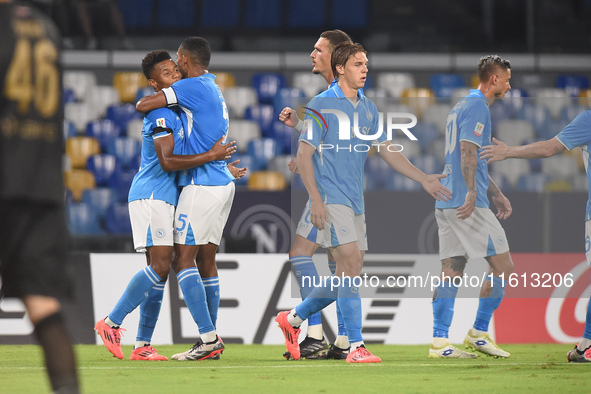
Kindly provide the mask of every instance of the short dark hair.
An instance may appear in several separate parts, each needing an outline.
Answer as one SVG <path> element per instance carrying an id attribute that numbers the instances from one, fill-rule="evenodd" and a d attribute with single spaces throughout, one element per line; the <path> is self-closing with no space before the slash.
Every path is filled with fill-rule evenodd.
<path id="1" fill-rule="evenodd" d="M 352 41 L 348 34 L 338 29 L 333 30 L 325 31 L 319 36 L 328 40 L 328 47 L 331 52 L 334 50 L 337 45 L 343 42 L 348 42 L 352 43 Z"/>
<path id="2" fill-rule="evenodd" d="M 143 59 L 141 65 L 143 73 L 147 79 L 152 79 L 152 74 L 156 65 L 161 62 L 172 59 L 168 51 L 160 49 L 158 50 L 154 50 L 148 53 Z"/>
<path id="3" fill-rule="evenodd" d="M 195 64 L 199 64 L 206 68 L 209 67 L 211 56 L 211 49 L 209 43 L 203 38 L 194 36 L 186 38 L 181 44 L 180 48 L 188 53 L 186 54 L 191 60 Z"/>
<path id="4" fill-rule="evenodd" d="M 344 67 L 349 58 L 357 53 L 362 52 L 367 54 L 367 52 L 360 43 L 342 42 L 336 46 L 332 54 L 331 59 L 331 68 L 334 76 L 338 79 L 338 74 L 336 68 L 338 64 Z"/>
<path id="5" fill-rule="evenodd" d="M 497 55 L 488 55 L 480 58 L 478 65 L 477 71 L 477 75 L 480 82 L 485 82 L 492 76 L 498 67 L 506 71 L 512 68 L 509 61 L 504 59 Z"/>

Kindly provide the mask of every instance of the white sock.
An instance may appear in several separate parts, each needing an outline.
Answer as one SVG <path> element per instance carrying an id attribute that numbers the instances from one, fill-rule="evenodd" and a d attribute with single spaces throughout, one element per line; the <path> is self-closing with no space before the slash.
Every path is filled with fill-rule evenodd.
<path id="1" fill-rule="evenodd" d="M 288 313 L 287 318 L 287 319 L 289 323 L 292 327 L 296 327 L 296 328 L 300 327 L 303 322 L 303 320 L 297 316 L 297 315 L 294 308 Z"/>
<path id="2" fill-rule="evenodd" d="M 441 347 L 449 345 L 449 341 L 448 338 L 434 337 L 433 337 L 432 341 L 432 345 L 437 348 L 441 348 Z"/>
<path id="3" fill-rule="evenodd" d="M 142 341 L 136 341 L 135 344 L 134 349 L 138 349 L 138 348 L 150 345 L 150 342 Z"/>
<path id="4" fill-rule="evenodd" d="M 487 332 L 485 331 L 481 331 L 474 328 L 471 328 L 470 331 L 470 335 L 474 337 L 483 336 L 487 334 Z"/>
<path id="5" fill-rule="evenodd" d="M 363 345 L 364 345 L 364 342 L 363 341 L 359 341 L 357 342 L 352 342 L 351 345 L 351 350 L 354 350 Z"/>
<path id="6" fill-rule="evenodd" d="M 316 325 L 308 326 L 307 335 L 308 336 L 318 340 L 322 340 L 323 339 L 323 335 L 322 324 L 320 324 Z"/>
<path id="7" fill-rule="evenodd" d="M 342 349 L 347 349 L 351 346 L 349 342 L 348 337 L 343 335 L 338 335 L 335 340 L 334 343 L 334 345 Z"/>
<path id="8" fill-rule="evenodd" d="M 114 322 L 109 319 L 109 317 L 106 317 L 104 320 L 106 324 L 112 328 L 119 328 L 119 325 L 115 324 Z"/>
<path id="9" fill-rule="evenodd" d="M 208 343 L 216 341 L 217 337 L 216 330 L 200 334 L 201 338 L 204 343 Z"/>
<path id="10" fill-rule="evenodd" d="M 583 338 L 579 341 L 579 343 L 577 347 L 579 351 L 583 351 L 587 349 L 587 348 L 591 346 L 591 339 Z"/>

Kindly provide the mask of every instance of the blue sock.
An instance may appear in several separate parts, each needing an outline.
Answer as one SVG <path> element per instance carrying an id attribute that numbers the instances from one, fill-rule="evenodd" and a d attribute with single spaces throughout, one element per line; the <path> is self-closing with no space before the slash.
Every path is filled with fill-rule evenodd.
<path id="1" fill-rule="evenodd" d="M 336 335 L 343 336 L 347 336 L 347 333 L 345 323 L 341 312 L 339 303 L 337 301 L 336 310 L 337 319 L 338 327 L 338 334 Z M 328 265 L 330 272 L 334 275 L 336 271 L 336 262 L 332 261 L 328 261 Z"/>
<path id="2" fill-rule="evenodd" d="M 336 287 L 331 287 L 331 281 L 328 280 L 323 282 L 321 286 L 315 287 L 306 299 L 295 308 L 297 316 L 304 320 L 309 319 L 310 316 L 317 313 L 336 300 L 338 288 Z"/>
<path id="3" fill-rule="evenodd" d="M 437 292 L 437 297 L 432 303 L 434 323 L 433 330 L 433 337 L 449 338 L 448 337 L 449 328 L 453 319 L 455 299 L 458 289 L 458 287 L 453 284 L 445 281 L 444 283 L 440 283 L 436 290 Z"/>
<path id="4" fill-rule="evenodd" d="M 583 336 L 584 338 L 591 339 L 591 297 L 587 308 L 585 327 L 585 328 Z"/>
<path id="5" fill-rule="evenodd" d="M 353 286 L 353 278 L 349 280 L 345 277 L 338 289 L 337 305 L 340 309 L 346 326 L 346 330 L 348 338 L 351 343 L 363 341 L 361 330 L 362 328 L 362 313 L 361 300 L 358 287 Z"/>
<path id="6" fill-rule="evenodd" d="M 488 327 L 494 311 L 495 311 L 500 304 L 504 296 L 504 287 L 507 283 L 500 278 L 492 276 L 492 294 L 488 297 L 479 299 L 479 304 L 475 322 L 473 327 L 478 330 L 488 332 Z M 486 280 L 491 280 L 487 278 Z"/>
<path id="7" fill-rule="evenodd" d="M 315 266 L 312 257 L 304 255 L 302 256 L 295 256 L 290 259 L 290 261 L 293 267 L 300 286 L 300 293 L 303 301 L 305 300 L 313 290 L 315 284 L 319 283 L 319 277 Z M 321 314 L 320 312 L 312 314 L 308 318 L 308 325 L 317 325 L 321 324 Z"/>
<path id="8" fill-rule="evenodd" d="M 211 320 L 215 329 L 216 325 L 220 301 L 220 297 L 219 276 L 214 276 L 216 277 L 204 278 L 202 279 L 205 290 L 207 302 L 208 307 Z"/>
<path id="9" fill-rule="evenodd" d="M 184 269 L 177 274 L 177 278 L 183 294 L 185 302 L 194 320 L 197 324 L 199 328 L 201 334 L 215 330 L 211 320 L 206 300 L 206 295 L 202 281 L 197 268 L 194 267 Z"/>
<path id="10" fill-rule="evenodd" d="M 160 282 L 161 278 L 157 274 L 151 267 L 147 266 L 137 273 L 130 281 L 127 287 L 115 307 L 108 316 L 110 320 L 120 326 L 124 318 L 146 299 L 148 293 L 152 287 Z"/>
<path id="11" fill-rule="evenodd" d="M 151 342 L 156 323 L 158 319 L 162 304 L 166 280 L 163 280 L 151 288 L 145 301 L 140 304 L 140 317 L 136 339 L 138 341 Z"/>

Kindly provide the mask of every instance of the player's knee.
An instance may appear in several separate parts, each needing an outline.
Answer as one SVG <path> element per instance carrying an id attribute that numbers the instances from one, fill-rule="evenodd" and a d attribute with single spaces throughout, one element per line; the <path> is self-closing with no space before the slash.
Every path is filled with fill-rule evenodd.
<path id="1" fill-rule="evenodd" d="M 455 257 L 447 258 L 442 260 L 442 272 L 445 276 L 450 277 L 462 277 L 467 261 L 466 256 L 453 256 Z"/>

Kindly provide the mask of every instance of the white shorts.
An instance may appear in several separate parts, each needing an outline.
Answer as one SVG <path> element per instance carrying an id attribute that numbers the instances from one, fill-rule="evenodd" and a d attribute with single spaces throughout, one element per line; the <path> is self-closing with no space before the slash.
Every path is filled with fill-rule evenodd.
<path id="1" fill-rule="evenodd" d="M 366 251 L 368 247 L 366 228 L 365 214 L 355 215 L 353 209 L 347 206 L 338 204 L 327 204 L 326 206 L 330 222 L 326 225 L 324 230 L 319 230 L 310 222 L 310 201 L 308 201 L 297 227 L 296 234 L 301 236 L 323 247 L 328 248 L 354 242 L 358 243 L 359 250 Z"/>
<path id="2" fill-rule="evenodd" d="M 219 186 L 188 185 L 182 188 L 176 211 L 174 225 L 174 243 L 186 245 L 204 245 L 210 243 L 219 245 L 225 225 L 231 209 L 235 192 L 235 183 L 231 181 L 228 185 Z"/>
<path id="3" fill-rule="evenodd" d="M 586 222 L 585 220 L 585 252 L 587 263 L 591 265 L 591 220 L 587 220 Z"/>
<path id="4" fill-rule="evenodd" d="M 156 246 L 173 246 L 173 230 L 175 207 L 161 200 L 145 199 L 131 201 L 128 205 L 135 250 L 138 252 L 145 252 L 147 247 Z"/>
<path id="5" fill-rule="evenodd" d="M 493 212 L 487 208 L 476 207 L 474 211 L 468 219 L 462 220 L 457 218 L 456 209 L 436 209 L 435 214 L 438 227 L 440 259 L 444 259 L 457 256 L 463 256 L 469 258 L 480 258 L 497 255 L 509 251 L 509 247 L 504 230 Z"/>

